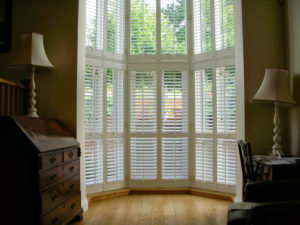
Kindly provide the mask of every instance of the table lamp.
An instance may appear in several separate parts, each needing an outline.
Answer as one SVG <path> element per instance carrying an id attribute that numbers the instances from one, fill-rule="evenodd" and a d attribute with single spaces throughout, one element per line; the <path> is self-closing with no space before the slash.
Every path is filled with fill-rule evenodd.
<path id="1" fill-rule="evenodd" d="M 49 70 L 54 67 L 47 57 L 44 49 L 43 36 L 42 34 L 31 32 L 27 33 L 21 33 L 21 46 L 19 51 L 16 57 L 10 65 L 10 68 L 12 68 L 31 73 L 29 88 L 28 109 L 27 116 L 38 117 L 36 108 L 35 107 L 36 102 L 35 99 L 36 94 L 35 93 L 35 84 L 34 77 L 36 71 L 44 71 Z"/>
<path id="2" fill-rule="evenodd" d="M 281 159 L 282 151 L 282 147 L 280 144 L 281 139 L 280 135 L 280 131 L 279 124 L 280 126 L 279 111 L 279 106 L 288 106 L 297 105 L 291 94 L 290 85 L 289 75 L 289 71 L 285 69 L 275 68 L 266 68 L 264 79 L 260 87 L 255 95 L 252 99 L 253 101 L 264 102 L 269 102 L 274 103 L 274 121 L 273 119 L 274 126 L 273 130 L 274 134 L 273 138 L 274 144 L 272 147 L 272 155 L 277 156 Z"/>

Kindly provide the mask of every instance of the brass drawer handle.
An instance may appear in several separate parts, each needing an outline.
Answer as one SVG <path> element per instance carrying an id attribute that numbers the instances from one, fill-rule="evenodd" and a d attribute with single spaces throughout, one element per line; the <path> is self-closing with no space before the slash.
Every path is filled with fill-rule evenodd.
<path id="1" fill-rule="evenodd" d="M 54 174 L 53 174 L 49 176 L 52 181 L 54 181 L 55 180 L 57 176 L 55 172 Z"/>
<path id="2" fill-rule="evenodd" d="M 55 193 L 50 197 L 52 201 L 55 201 L 57 199 L 58 195 Z"/>
<path id="3" fill-rule="evenodd" d="M 59 220 L 58 217 L 55 217 L 55 218 L 51 220 L 51 222 L 53 225 L 57 224 Z"/>
<path id="4" fill-rule="evenodd" d="M 49 160 L 51 164 L 55 163 L 56 159 L 56 157 L 51 156 L 53 157 L 49 159 Z"/>
<path id="5" fill-rule="evenodd" d="M 73 167 L 75 166 L 73 166 L 69 168 L 70 172 L 73 172 L 75 168 Z"/>
<path id="6" fill-rule="evenodd" d="M 76 186 L 73 182 L 70 186 L 69 186 L 70 191 L 71 190 Z"/>
<path id="7" fill-rule="evenodd" d="M 74 154 L 72 151 L 68 154 L 70 159 L 71 158 L 72 158 Z"/>
<path id="8" fill-rule="evenodd" d="M 76 205 L 75 203 L 72 203 L 70 206 L 71 209 L 74 209 Z"/>

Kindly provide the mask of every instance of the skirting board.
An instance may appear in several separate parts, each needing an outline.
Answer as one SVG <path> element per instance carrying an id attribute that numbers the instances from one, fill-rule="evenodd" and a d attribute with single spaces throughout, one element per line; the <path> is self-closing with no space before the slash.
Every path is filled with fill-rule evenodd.
<path id="1" fill-rule="evenodd" d="M 190 194 L 205 197 L 223 200 L 225 200 L 230 202 L 234 202 L 235 195 L 226 193 L 210 191 L 199 189 L 192 188 L 188 188 L 160 189 L 156 189 L 150 188 L 152 189 L 144 188 L 128 188 L 124 189 L 120 189 L 111 191 L 103 192 L 96 193 L 87 195 L 88 202 L 89 204 L 94 201 L 102 200 L 117 197 L 123 196 L 131 194 Z"/>

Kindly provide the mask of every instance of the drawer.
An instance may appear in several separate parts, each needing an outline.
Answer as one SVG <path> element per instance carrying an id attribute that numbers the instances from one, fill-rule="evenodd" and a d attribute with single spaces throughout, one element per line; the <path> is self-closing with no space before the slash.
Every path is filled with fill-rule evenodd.
<path id="1" fill-rule="evenodd" d="M 50 170 L 45 171 L 40 173 L 40 188 L 42 189 L 50 185 L 52 185 L 64 179 L 64 167 L 62 166 L 58 167 L 57 167 Z"/>
<path id="2" fill-rule="evenodd" d="M 80 196 L 80 192 L 75 193 L 70 199 L 63 203 L 48 214 L 43 217 L 42 220 L 42 224 L 45 225 L 58 225 L 65 224 L 65 221 L 70 219 L 71 216 L 75 216 L 78 211 L 80 210 L 81 204 Z"/>
<path id="3" fill-rule="evenodd" d="M 63 153 L 61 152 L 57 153 L 55 153 L 47 155 L 41 156 L 42 158 L 42 169 L 46 169 L 51 168 L 60 164 L 63 162 Z"/>
<path id="4" fill-rule="evenodd" d="M 47 213 L 50 210 L 55 207 L 61 202 L 64 200 L 65 196 L 64 192 L 64 188 L 63 184 L 60 184 L 42 193 L 42 213 L 43 215 Z"/>
<path id="5" fill-rule="evenodd" d="M 64 162 L 70 161 L 78 158 L 79 157 L 78 153 L 79 149 L 75 148 L 77 149 L 75 149 L 64 151 L 63 156 L 64 154 Z"/>
<path id="6" fill-rule="evenodd" d="M 79 173 L 78 175 L 50 189 L 43 192 L 42 195 L 42 213 L 43 215 L 53 208 L 54 208 L 61 202 L 73 193 L 79 190 L 80 190 L 80 180 Z"/>
<path id="7" fill-rule="evenodd" d="M 71 177 L 79 173 L 80 167 L 79 159 L 75 161 L 71 162 L 64 165 L 64 174 L 66 178 Z"/>

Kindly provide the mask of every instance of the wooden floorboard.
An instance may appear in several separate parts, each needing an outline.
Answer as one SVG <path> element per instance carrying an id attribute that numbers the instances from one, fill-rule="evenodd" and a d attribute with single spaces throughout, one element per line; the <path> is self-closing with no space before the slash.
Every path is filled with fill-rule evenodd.
<path id="1" fill-rule="evenodd" d="M 147 194 L 140 194 L 136 195 L 129 195 L 108 199 L 95 201 L 91 202 L 89 209 L 83 216 L 82 222 L 72 223 L 72 225 L 226 225 L 227 217 L 227 209 L 230 202 L 228 201 L 187 194 L 155 194 L 151 195 Z"/>

